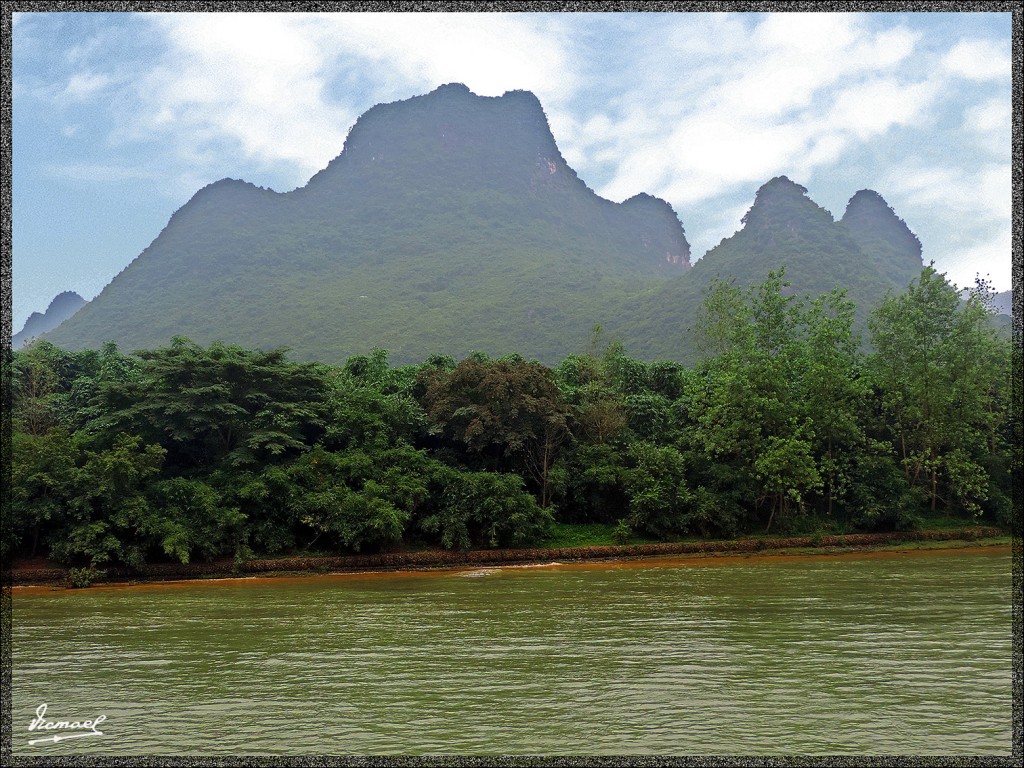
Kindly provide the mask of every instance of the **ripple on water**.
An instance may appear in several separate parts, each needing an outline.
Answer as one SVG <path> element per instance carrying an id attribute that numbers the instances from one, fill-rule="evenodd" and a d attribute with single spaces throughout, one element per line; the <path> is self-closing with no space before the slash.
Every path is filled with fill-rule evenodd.
<path id="1" fill-rule="evenodd" d="M 716 568 L 678 567 L 608 569 L 505 568 L 358 580 L 258 581 L 229 587 L 70 592 L 15 597 L 12 682 L 16 755 L 25 754 L 775 754 L 1008 754 L 1010 743 L 1010 556 L 943 555 L 929 558 L 754 562 Z M 28 750 L 26 725 L 44 700 L 55 717 L 108 715 L 104 736 Z"/>

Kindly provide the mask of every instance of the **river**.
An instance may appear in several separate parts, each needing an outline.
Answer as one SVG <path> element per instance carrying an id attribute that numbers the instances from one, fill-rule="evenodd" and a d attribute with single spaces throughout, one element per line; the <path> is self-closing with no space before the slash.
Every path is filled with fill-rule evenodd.
<path id="1" fill-rule="evenodd" d="M 404 573 L 231 580 L 65 590 L 13 590 L 12 687 L 14 755 L 538 754 L 542 755 L 1007 754 L 1011 747 L 1011 557 L 1007 546 L 980 549 L 823 557 L 739 557 Z M 44 702 L 46 722 L 106 718 L 85 736 L 33 744 L 29 740 L 84 731 L 28 729 Z"/>

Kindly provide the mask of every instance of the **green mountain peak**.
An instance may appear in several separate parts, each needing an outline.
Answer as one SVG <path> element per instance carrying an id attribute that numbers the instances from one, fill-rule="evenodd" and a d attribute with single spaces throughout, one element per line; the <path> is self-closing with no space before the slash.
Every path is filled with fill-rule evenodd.
<path id="1" fill-rule="evenodd" d="M 863 318 L 888 291 L 901 290 L 921 269 L 919 242 L 876 192 L 858 191 L 839 223 L 786 175 L 773 178 L 758 189 L 740 231 L 713 248 L 690 270 L 690 245 L 672 205 L 647 193 L 616 203 L 598 196 L 562 158 L 539 100 L 526 90 L 482 98 L 460 84 L 447 84 L 421 96 L 370 108 L 353 126 L 339 155 L 303 187 L 283 194 L 234 179 L 222 179 L 199 190 L 170 220 L 158 237 L 91 302 L 46 337 L 69 350 L 97 346 L 110 339 L 128 350 L 161 346 L 180 334 L 204 345 L 217 339 L 251 348 L 289 347 L 294 358 L 337 362 L 382 346 L 396 363 L 419 361 L 436 352 L 462 358 L 474 350 L 499 355 L 513 352 L 552 363 L 585 348 L 597 323 L 639 357 L 691 360 L 695 353 L 693 330 L 705 293 L 716 275 L 751 286 L 783 266 L 795 292 L 816 294 L 847 287 Z"/>
<path id="2" fill-rule="evenodd" d="M 480 97 L 461 84 L 448 84 L 422 96 L 373 107 L 355 122 L 340 154 L 302 188 L 283 194 L 227 178 L 201 189 L 173 215 L 161 234 L 69 324 L 53 335 L 52 342 L 70 348 L 95 347 L 110 339 L 129 349 L 162 345 L 175 334 L 203 343 L 218 339 L 257 348 L 289 346 L 296 357 L 338 360 L 380 345 L 390 349 L 394 360 L 414 360 L 436 351 L 463 355 L 474 349 L 555 359 L 584 345 L 593 325 L 625 295 L 688 270 L 690 249 L 681 223 L 669 204 L 647 194 L 621 204 L 597 196 L 564 161 L 536 95 L 515 90 L 498 97 Z"/>

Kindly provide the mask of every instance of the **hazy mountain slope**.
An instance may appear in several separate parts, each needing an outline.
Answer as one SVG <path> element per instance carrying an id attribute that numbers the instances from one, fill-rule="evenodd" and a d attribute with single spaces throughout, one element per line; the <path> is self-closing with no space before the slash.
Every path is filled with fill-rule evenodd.
<path id="1" fill-rule="evenodd" d="M 1008 290 L 996 294 L 993 298 L 993 307 L 998 314 L 1012 316 L 1012 291 Z"/>
<path id="2" fill-rule="evenodd" d="M 59 294 L 52 300 L 44 313 L 33 312 L 27 319 L 23 329 L 12 336 L 12 348 L 17 349 L 39 336 L 55 328 L 78 311 L 86 304 L 86 300 L 75 292 L 67 291 Z"/>
<path id="3" fill-rule="evenodd" d="M 742 219 L 743 228 L 708 251 L 685 276 L 654 287 L 625 306 L 619 323 L 610 324 L 608 329 L 626 340 L 628 348 L 643 357 L 694 361 L 698 352 L 693 333 L 705 294 L 716 277 L 745 286 L 763 282 L 769 270 L 783 268 L 795 294 L 816 296 L 838 287 L 848 289 L 848 297 L 857 304 L 861 328 L 870 310 L 879 304 L 888 291 L 899 292 L 921 271 L 920 244 L 877 193 L 862 190 L 851 200 L 853 224 L 835 221 L 829 212 L 806 197 L 806 189 L 783 176 L 770 180 L 757 191 L 752 207 Z"/>
<path id="4" fill-rule="evenodd" d="M 173 216 L 161 235 L 95 299 L 79 318 L 50 337 L 54 343 L 71 348 L 95 346 L 110 338 L 128 349 L 164 344 L 175 333 L 206 342 L 217 338 L 254 347 L 290 346 L 297 358 L 341 359 L 380 344 L 400 360 L 417 360 L 434 351 L 464 354 L 475 348 L 497 353 L 513 350 L 547 359 L 556 359 L 584 343 L 598 312 L 625 290 L 687 270 L 690 246 L 670 205 L 646 195 L 616 205 L 588 189 L 559 154 L 540 104 L 532 94 L 515 91 L 499 98 L 483 98 L 452 84 L 424 96 L 371 109 L 353 126 L 342 154 L 301 189 L 283 195 L 238 181 L 222 180 L 201 190 Z"/>
<path id="5" fill-rule="evenodd" d="M 865 189 L 857 192 L 851 199 L 841 220 L 862 252 L 880 276 L 891 281 L 898 290 L 902 290 L 913 279 L 919 276 L 922 266 L 920 241 L 903 221 L 877 192 Z"/>
<path id="6" fill-rule="evenodd" d="M 665 201 L 643 194 L 616 205 L 591 191 L 561 157 L 537 97 L 519 90 L 494 98 L 477 97 L 462 85 L 446 85 L 424 96 L 372 108 L 352 127 L 342 153 L 304 187 L 284 195 L 228 178 L 205 187 L 175 214 L 154 242 L 73 319 L 46 337 L 73 350 L 114 340 L 127 350 L 164 345 L 176 333 L 205 344 L 216 339 L 258 348 L 287 346 L 295 358 L 338 361 L 381 345 L 399 362 L 419 361 L 435 351 L 460 357 L 475 349 L 497 355 L 515 352 L 551 363 L 584 348 L 596 323 L 641 357 L 693 360 L 695 350 L 691 333 L 705 292 L 716 275 L 753 285 L 784 264 L 797 292 L 819 294 L 837 285 L 848 287 L 863 316 L 890 290 L 901 290 L 920 269 L 920 243 L 880 196 L 866 189 L 855 194 L 841 223 L 806 197 L 806 189 L 781 176 L 761 186 L 739 232 L 714 247 L 689 271 L 689 245 L 675 212 Z"/>

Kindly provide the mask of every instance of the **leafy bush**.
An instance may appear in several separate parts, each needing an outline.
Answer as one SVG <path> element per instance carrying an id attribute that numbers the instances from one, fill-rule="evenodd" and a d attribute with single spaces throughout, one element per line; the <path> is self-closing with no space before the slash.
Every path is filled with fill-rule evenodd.
<path id="1" fill-rule="evenodd" d="M 544 539 L 553 520 L 552 511 L 540 507 L 533 496 L 526 492 L 521 478 L 514 475 L 482 472 L 461 472 L 451 471 L 445 479 L 445 486 L 437 509 L 421 520 L 420 526 L 425 533 L 438 535 L 441 546 L 450 549 L 468 549 L 476 544 L 491 547 L 512 547 L 538 543 Z"/>

